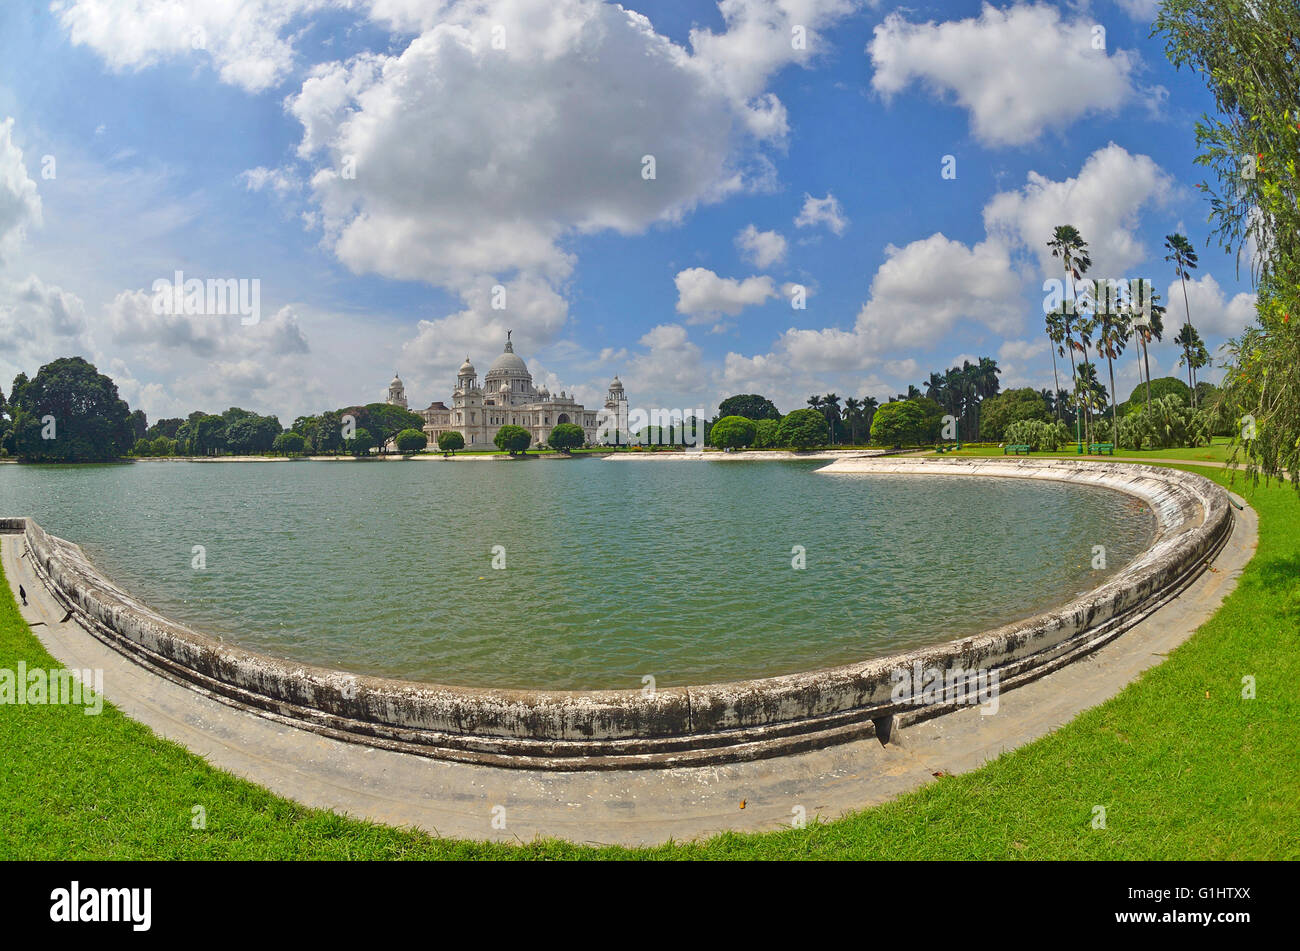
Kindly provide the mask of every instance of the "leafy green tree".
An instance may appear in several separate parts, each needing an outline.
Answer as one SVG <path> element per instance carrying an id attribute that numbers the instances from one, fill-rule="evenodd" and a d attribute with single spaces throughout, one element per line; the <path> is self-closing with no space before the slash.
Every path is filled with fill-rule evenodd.
<path id="1" fill-rule="evenodd" d="M 314 452 L 326 454 L 335 454 L 344 449 L 344 441 L 343 434 L 344 424 L 342 418 L 344 411 L 328 411 L 315 418 L 314 430 L 309 436 Z"/>
<path id="2" fill-rule="evenodd" d="M 345 413 L 355 416 L 357 426 L 368 430 L 374 439 L 376 445 L 382 449 L 403 429 L 422 429 L 425 420 L 417 413 L 386 403 L 372 403 L 339 411 L 341 415 Z"/>
<path id="3" fill-rule="evenodd" d="M 147 457 L 152 455 L 152 444 L 147 440 L 142 438 L 135 441 L 131 451 L 131 455 L 137 457 Z"/>
<path id="4" fill-rule="evenodd" d="M 755 422 L 755 438 L 752 444 L 755 448 L 769 449 L 778 446 L 778 435 L 780 424 L 780 420 L 764 419 Z"/>
<path id="5" fill-rule="evenodd" d="M 367 456 L 376 444 L 374 437 L 366 428 L 358 427 L 350 440 L 345 441 L 344 445 L 353 456 Z"/>
<path id="6" fill-rule="evenodd" d="M 409 428 L 398 432 L 394 438 L 395 445 L 400 452 L 405 454 L 416 453 L 424 450 L 428 443 L 428 437 L 421 429 Z"/>
<path id="7" fill-rule="evenodd" d="M 527 429 L 516 425 L 505 425 L 500 428 L 494 438 L 494 442 L 498 449 L 509 452 L 511 456 L 526 452 L 531 444 L 531 435 Z"/>
<path id="8" fill-rule="evenodd" d="M 719 405 L 719 418 L 730 416 L 741 416 L 756 422 L 765 419 L 780 421 L 782 417 L 778 409 L 769 399 L 757 394 L 739 394 L 724 399 Z"/>
<path id="9" fill-rule="evenodd" d="M 276 436 L 273 442 L 272 451 L 286 456 L 300 455 L 305 452 L 307 445 L 307 439 L 300 433 L 290 430 Z"/>
<path id="10" fill-rule="evenodd" d="M 736 415 L 729 415 L 721 418 L 714 423 L 711 432 L 712 445 L 722 448 L 742 448 L 753 444 L 757 434 L 755 422 L 742 416 Z"/>
<path id="11" fill-rule="evenodd" d="M 1191 406 L 1191 391 L 1185 382 L 1175 377 L 1162 377 L 1149 381 L 1149 389 L 1152 401 L 1171 395 L 1177 395 L 1184 405 Z M 1142 398 L 1146 389 L 1140 384 L 1133 391 L 1129 398 L 1130 413 L 1137 411 L 1146 401 Z"/>
<path id="12" fill-rule="evenodd" d="M 164 456 L 173 456 L 176 452 L 176 440 L 161 435 L 154 438 L 151 442 L 151 448 L 150 455 L 159 457 Z"/>
<path id="13" fill-rule="evenodd" d="M 1002 441 L 1006 428 L 1013 423 L 1029 420 L 1049 421 L 1052 415 L 1042 395 L 1031 387 L 1008 390 L 984 400 L 980 405 L 979 434 L 981 439 L 996 442 Z"/>
<path id="14" fill-rule="evenodd" d="M 455 451 L 463 449 L 465 445 L 464 437 L 461 433 L 454 431 L 446 431 L 438 435 L 438 447 L 446 454 L 450 454 L 454 455 Z"/>
<path id="15" fill-rule="evenodd" d="M 1217 181 L 1200 183 L 1210 202 L 1210 218 L 1221 245 L 1241 258 L 1246 253 L 1257 288 L 1256 322 L 1226 346 L 1229 356 L 1221 400 L 1243 416 L 1237 421 L 1235 455 L 1244 455 L 1251 476 L 1289 478 L 1300 492 L 1300 247 L 1300 87 L 1300 6 L 1293 0 L 1163 0 L 1154 27 L 1166 40 L 1166 54 L 1178 69 L 1185 66 L 1206 84 L 1214 99 L 1215 111 L 1197 123 L 1198 163 L 1212 170 Z"/>
<path id="16" fill-rule="evenodd" d="M 555 426 L 549 434 L 548 441 L 550 447 L 564 453 L 568 453 L 573 449 L 581 447 L 585 441 L 585 434 L 581 427 L 573 423 L 562 423 Z"/>
<path id="17" fill-rule="evenodd" d="M 802 450 L 827 444 L 829 437 L 829 428 L 825 417 L 817 408 L 794 410 L 782 419 L 777 435 L 777 441 L 779 445 Z"/>
<path id="18" fill-rule="evenodd" d="M 141 410 L 137 409 L 130 414 L 129 423 L 131 434 L 134 440 L 138 441 L 146 439 L 148 430 L 147 418 L 145 413 Z"/>
<path id="19" fill-rule="evenodd" d="M 90 462 L 109 461 L 126 455 L 133 446 L 130 408 L 119 396 L 115 383 L 82 357 L 59 358 L 42 367 L 30 382 L 22 373 L 16 378 L 10 400 L 13 417 L 13 441 L 15 456 L 28 461 L 53 462 Z"/>
<path id="20" fill-rule="evenodd" d="M 190 424 L 190 452 L 196 455 L 216 455 L 226 450 L 226 419 L 220 416 L 210 414 L 201 416 Z"/>
<path id="21" fill-rule="evenodd" d="M 175 440 L 177 432 L 185 420 L 178 418 L 165 418 L 157 421 L 149 428 L 145 437 L 154 440 L 161 436 Z"/>
<path id="22" fill-rule="evenodd" d="M 909 444 L 918 444 L 926 439 L 931 427 L 931 419 L 917 400 L 903 400 L 884 404 L 876 411 L 871 428 L 872 441 L 879 445 L 899 447 Z"/>
<path id="23" fill-rule="evenodd" d="M 222 416 L 226 420 L 225 437 L 227 450 L 236 455 L 264 454 L 272 450 L 276 438 L 283 431 L 278 418 L 271 416 L 262 416 L 248 411 L 232 409 Z"/>

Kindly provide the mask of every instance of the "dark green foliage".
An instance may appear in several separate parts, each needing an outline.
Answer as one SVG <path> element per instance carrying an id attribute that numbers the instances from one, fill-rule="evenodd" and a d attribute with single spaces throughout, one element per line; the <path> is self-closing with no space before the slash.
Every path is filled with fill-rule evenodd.
<path id="1" fill-rule="evenodd" d="M 548 443 L 551 448 L 563 452 L 568 452 L 583 445 L 585 441 L 585 434 L 581 427 L 573 423 L 562 423 L 555 426 L 551 431 L 548 438 Z"/>
<path id="2" fill-rule="evenodd" d="M 127 455 L 134 442 L 130 408 L 120 397 L 113 381 L 81 357 L 70 357 L 56 360 L 42 367 L 30 382 L 22 373 L 16 378 L 9 405 L 12 416 L 12 444 L 14 453 L 19 459 L 42 462 L 96 462 L 109 461 Z"/>
<path id="3" fill-rule="evenodd" d="M 414 453 L 422 451 L 427 447 L 428 437 L 421 429 L 409 428 L 398 432 L 394 438 L 397 449 L 403 453 Z"/>
<path id="4" fill-rule="evenodd" d="M 723 417 L 715 422 L 711 430 L 711 441 L 714 446 L 721 448 L 742 448 L 753 444 L 756 437 L 756 426 L 753 420 L 738 415 L 731 415 Z"/>
<path id="5" fill-rule="evenodd" d="M 1042 394 L 1030 387 L 1008 390 L 983 400 L 979 408 L 979 434 L 982 439 L 994 442 L 1002 441 L 1007 426 L 1013 423 L 1028 420 L 1048 421 L 1052 416 Z"/>
<path id="6" fill-rule="evenodd" d="M 275 437 L 272 447 L 273 451 L 285 455 L 300 455 L 306 451 L 307 441 L 302 434 L 292 431 L 288 431 Z"/>
<path id="7" fill-rule="evenodd" d="M 777 435 L 778 445 L 799 449 L 806 449 L 827 444 L 829 437 L 829 426 L 824 415 L 816 409 L 808 408 L 793 411 L 782 419 Z"/>
<path id="8" fill-rule="evenodd" d="M 499 429 L 494 439 L 494 443 L 499 449 L 509 452 L 512 456 L 526 451 L 531 444 L 531 434 L 525 428 L 515 425 L 505 425 Z"/>
<path id="9" fill-rule="evenodd" d="M 719 417 L 736 416 L 744 417 L 755 422 L 766 419 L 780 421 L 782 417 L 776 406 L 769 399 L 757 394 L 739 394 L 724 399 L 719 405 Z"/>
<path id="10" fill-rule="evenodd" d="M 928 440 L 933 424 L 926 411 L 917 400 L 905 400 L 884 404 L 876 410 L 871 429 L 871 437 L 873 442 L 883 446 L 915 445 Z"/>

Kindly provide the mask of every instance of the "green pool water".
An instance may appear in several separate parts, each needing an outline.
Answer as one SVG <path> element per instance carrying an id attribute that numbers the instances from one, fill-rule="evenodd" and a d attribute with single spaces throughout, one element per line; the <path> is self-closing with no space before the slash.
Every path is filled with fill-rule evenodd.
<path id="1" fill-rule="evenodd" d="M 648 675 L 660 686 L 722 681 L 821 668 L 957 638 L 1046 609 L 1102 582 L 1150 544 L 1156 521 L 1144 503 L 1108 490 L 1028 480 L 815 474 L 820 462 L 684 463 L 586 459 L 566 462 L 141 463 L 88 467 L 0 466 L 0 515 L 31 515 L 53 533 L 77 542 L 107 575 L 155 608 L 204 632 L 276 656 L 374 674 L 462 685 L 569 689 L 640 688 Z M 1094 544 L 1106 548 L 1106 570 L 1092 568 Z M 207 567 L 194 569 L 194 546 L 202 546 Z M 806 569 L 792 568 L 796 545 L 803 548 Z"/>

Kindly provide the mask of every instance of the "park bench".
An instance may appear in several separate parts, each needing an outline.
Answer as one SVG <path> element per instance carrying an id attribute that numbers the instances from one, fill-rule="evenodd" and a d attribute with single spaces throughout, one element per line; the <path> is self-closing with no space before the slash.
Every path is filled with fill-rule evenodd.
<path id="1" fill-rule="evenodd" d="M 1031 447 L 1028 445 L 1006 445 L 1004 448 L 1004 455 L 1009 453 L 1022 454 L 1026 454 L 1031 451 Z"/>
<path id="2" fill-rule="evenodd" d="M 1105 454 L 1114 456 L 1114 443 L 1090 443 L 1089 450 L 1091 454 Z"/>

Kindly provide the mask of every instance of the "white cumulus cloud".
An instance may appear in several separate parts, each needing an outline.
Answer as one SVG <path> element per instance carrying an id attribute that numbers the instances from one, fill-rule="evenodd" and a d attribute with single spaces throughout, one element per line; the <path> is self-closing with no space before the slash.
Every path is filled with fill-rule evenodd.
<path id="1" fill-rule="evenodd" d="M 872 87 L 888 100 L 916 82 L 939 96 L 948 96 L 969 112 L 974 135 L 988 145 L 1019 145 L 1034 141 L 1048 128 L 1062 128 L 1091 113 L 1113 113 L 1139 94 L 1133 79 L 1141 60 L 1135 52 L 1095 47 L 1094 18 L 1081 16 L 1066 22 L 1054 5 L 1020 3 L 1001 10 L 985 3 L 979 17 L 943 22 L 910 23 L 900 12 L 891 13 L 876 27 L 868 50 L 873 66 Z"/>
<path id="2" fill-rule="evenodd" d="M 678 293 L 677 312 L 691 317 L 694 323 L 722 314 L 735 317 L 747 306 L 760 305 L 777 294 L 773 281 L 769 276 L 753 276 L 740 280 L 733 278 L 722 278 L 709 269 L 697 267 L 683 270 L 676 275 L 675 282 Z"/>

